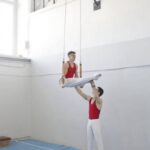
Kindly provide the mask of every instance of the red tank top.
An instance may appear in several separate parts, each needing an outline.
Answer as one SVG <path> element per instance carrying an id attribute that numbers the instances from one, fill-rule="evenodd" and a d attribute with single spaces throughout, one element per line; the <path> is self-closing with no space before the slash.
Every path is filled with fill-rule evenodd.
<path id="1" fill-rule="evenodd" d="M 89 102 L 89 119 L 92 119 L 90 120 L 95 119 L 99 119 L 100 114 L 100 110 L 98 109 L 96 105 L 96 101 L 95 100 L 92 105 L 92 101 L 92 97 Z"/>
<path id="2" fill-rule="evenodd" d="M 73 78 L 76 72 L 76 66 L 75 62 L 73 68 L 69 62 L 68 63 L 69 65 L 67 74 L 64 76 L 67 78 Z"/>

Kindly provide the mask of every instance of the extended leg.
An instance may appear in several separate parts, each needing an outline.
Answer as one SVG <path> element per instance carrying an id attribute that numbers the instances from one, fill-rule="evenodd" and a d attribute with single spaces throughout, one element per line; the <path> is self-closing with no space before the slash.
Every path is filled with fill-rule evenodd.
<path id="1" fill-rule="evenodd" d="M 93 141 L 94 143 L 94 138 L 93 131 L 92 130 L 90 121 L 89 120 L 87 127 L 87 140 L 88 144 L 87 142 L 88 150 L 93 150 L 93 143 L 94 145 Z"/>
<path id="2" fill-rule="evenodd" d="M 93 122 L 92 127 L 94 133 L 94 137 L 96 142 L 96 147 L 97 145 L 98 150 L 104 150 L 103 144 L 102 135 L 100 124 L 99 120 L 97 120 Z"/>
<path id="3" fill-rule="evenodd" d="M 101 75 L 102 74 L 98 74 L 90 77 L 84 78 L 76 78 L 66 79 L 64 84 L 63 87 L 72 87 L 81 86 L 79 87 L 83 86 L 93 80 L 98 80 Z"/>

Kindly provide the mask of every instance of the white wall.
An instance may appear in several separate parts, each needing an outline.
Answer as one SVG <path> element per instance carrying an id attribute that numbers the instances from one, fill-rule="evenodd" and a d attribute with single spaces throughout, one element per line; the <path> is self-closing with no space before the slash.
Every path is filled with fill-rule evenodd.
<path id="1" fill-rule="evenodd" d="M 33 60 L 32 67 L 32 135 L 34 138 L 56 143 L 64 144 L 77 147 L 83 150 L 86 150 L 86 129 L 88 105 L 75 93 L 73 89 L 61 89 L 58 84 L 59 75 L 54 75 L 59 72 L 60 74 L 63 48 L 63 39 L 64 7 L 61 6 L 53 9 L 47 9 L 44 11 L 30 15 L 30 55 Z M 102 10 L 93 12 L 92 1 L 82 0 L 82 17 L 83 51 L 82 51 L 84 71 L 105 69 L 130 66 L 150 64 L 150 49 L 150 32 L 149 28 L 150 24 L 150 13 L 148 7 L 150 3 L 148 0 L 139 1 L 137 0 L 112 0 L 103 1 Z M 150 68 L 143 68 L 139 69 L 131 69 L 106 72 L 102 72 L 103 76 L 99 83 L 105 90 L 104 101 L 104 105 L 102 113 L 102 126 L 105 150 L 127 150 L 142 150 L 140 149 L 148 150 L 150 146 L 149 142 L 150 138 L 150 132 L 149 128 L 150 124 L 150 119 L 149 115 L 150 111 L 148 107 L 150 105 L 149 98 L 150 86 L 149 82 Z M 67 50 L 76 50 L 79 55 L 79 1 L 76 0 L 68 5 L 67 14 Z M 84 90 L 90 92 L 89 86 Z M 83 74 L 86 76 L 91 75 L 88 73 Z"/>
<path id="2" fill-rule="evenodd" d="M 26 62 L 17 62 L 9 60 L 8 61 L 0 59 L 0 134 L 9 136 L 13 138 L 17 138 L 29 136 L 31 132 L 31 120 L 30 122 L 31 116 L 31 112 L 30 105 L 31 107 L 30 98 L 30 86 L 30 64 Z"/>
<path id="3" fill-rule="evenodd" d="M 29 39 L 29 19 L 30 7 L 29 2 L 30 4 L 30 0 L 24 0 L 26 1 L 18 0 L 17 0 L 18 6 L 18 17 L 17 15 L 18 21 L 18 29 L 17 33 L 18 31 L 17 51 L 18 49 L 17 53 L 18 55 L 22 55 L 23 56 L 28 57 L 29 52 L 27 48 Z"/>
<path id="4" fill-rule="evenodd" d="M 106 150 L 113 149 L 111 150 L 127 149 L 131 150 L 135 149 L 142 150 L 140 149 L 148 150 L 150 146 L 149 142 L 150 138 L 150 132 L 149 128 L 150 122 L 149 112 L 150 114 L 149 105 L 150 105 L 149 98 L 150 87 L 149 82 L 150 69 L 146 68 L 144 69 L 135 69 L 112 72 L 102 72 L 103 76 L 101 80 L 96 84 L 101 86 L 105 89 L 104 102 L 104 106 L 102 112 L 102 130 L 105 148 Z M 35 77 L 31 80 L 33 85 L 32 88 L 33 95 L 32 108 L 33 112 L 32 121 L 33 132 L 32 135 L 34 138 L 46 141 L 74 146 L 86 150 L 86 127 L 88 110 L 88 104 L 81 99 L 75 92 L 73 89 L 59 89 L 58 82 L 59 76 L 44 76 L 42 77 Z M 88 86 L 85 90 L 88 94 L 92 93 Z"/>

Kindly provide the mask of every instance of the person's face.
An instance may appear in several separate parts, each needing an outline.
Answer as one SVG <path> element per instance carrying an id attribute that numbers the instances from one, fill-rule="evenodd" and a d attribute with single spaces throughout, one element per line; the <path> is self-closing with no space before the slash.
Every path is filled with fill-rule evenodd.
<path id="1" fill-rule="evenodd" d="M 76 58 L 76 54 L 71 54 L 68 56 L 70 61 L 74 62 Z"/>
<path id="2" fill-rule="evenodd" d="M 94 97 L 99 97 L 99 93 L 100 94 L 97 88 L 93 90 L 92 93 Z"/>

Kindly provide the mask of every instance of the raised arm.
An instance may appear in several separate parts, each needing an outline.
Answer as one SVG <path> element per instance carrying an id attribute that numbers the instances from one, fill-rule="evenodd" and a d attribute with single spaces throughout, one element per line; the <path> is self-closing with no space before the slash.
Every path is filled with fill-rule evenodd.
<path id="1" fill-rule="evenodd" d="M 95 95 L 96 102 L 99 109 L 103 108 L 102 107 L 102 99 L 98 96 L 100 95 Z M 91 86 L 94 92 L 96 90 L 97 92 L 97 88 L 94 81 L 89 82 L 91 83 Z"/>
<path id="2" fill-rule="evenodd" d="M 75 87 L 76 90 L 79 95 L 85 99 L 85 100 L 90 101 L 91 97 L 91 96 L 86 95 L 79 87 Z"/>
<path id="3" fill-rule="evenodd" d="M 97 90 L 96 86 L 94 81 L 89 82 L 91 83 L 91 86 L 94 91 Z"/>

